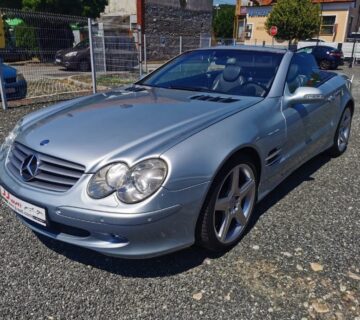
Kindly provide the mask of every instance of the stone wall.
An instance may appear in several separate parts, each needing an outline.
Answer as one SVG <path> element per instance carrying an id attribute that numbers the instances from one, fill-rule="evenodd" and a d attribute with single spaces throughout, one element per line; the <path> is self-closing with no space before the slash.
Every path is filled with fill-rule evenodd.
<path id="1" fill-rule="evenodd" d="M 168 59 L 179 53 L 180 49 L 179 37 L 183 36 L 183 51 L 194 48 L 198 48 L 201 44 L 201 37 L 210 37 L 212 30 L 212 0 L 169 0 L 165 1 L 155 0 L 145 0 L 144 9 L 144 32 L 147 38 L 147 55 L 150 60 L 159 60 Z"/>

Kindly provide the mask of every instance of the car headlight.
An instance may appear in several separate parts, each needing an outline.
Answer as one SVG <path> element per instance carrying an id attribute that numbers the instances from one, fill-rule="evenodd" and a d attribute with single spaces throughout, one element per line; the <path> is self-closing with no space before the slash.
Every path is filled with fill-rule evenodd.
<path id="1" fill-rule="evenodd" d="M 16 79 L 17 83 L 18 82 L 25 80 L 25 79 L 22 73 L 18 73 Z"/>
<path id="2" fill-rule="evenodd" d="M 88 192 L 89 196 L 95 199 L 100 199 L 104 198 L 113 193 L 119 188 L 121 187 L 125 180 L 128 173 L 129 169 L 125 164 L 120 163 L 116 164 L 108 165 L 100 170 L 93 176 L 88 185 Z"/>
<path id="3" fill-rule="evenodd" d="M 77 56 L 78 52 L 74 51 L 75 52 L 70 52 L 64 55 L 67 57 L 73 57 Z"/>
<path id="4" fill-rule="evenodd" d="M 160 159 L 149 159 L 138 164 L 131 168 L 122 163 L 118 163 L 106 166 L 100 170 L 93 176 L 88 185 L 88 192 L 89 196 L 95 199 L 103 199 L 116 191 L 119 200 L 125 203 L 130 204 L 136 203 L 144 200 L 154 194 L 161 186 L 166 178 L 168 169 L 166 163 Z"/>
<path id="5" fill-rule="evenodd" d="M 0 161 L 4 159 L 7 156 L 8 152 L 12 146 L 16 138 L 21 131 L 21 128 L 23 120 L 20 120 L 15 126 L 5 139 L 4 143 L 1 145 L 0 150 Z"/>

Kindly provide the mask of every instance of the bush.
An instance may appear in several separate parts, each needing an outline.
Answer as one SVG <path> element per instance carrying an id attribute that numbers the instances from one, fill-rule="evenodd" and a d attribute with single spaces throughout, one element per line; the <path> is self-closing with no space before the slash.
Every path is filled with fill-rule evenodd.
<path id="1" fill-rule="evenodd" d="M 15 27 L 14 33 L 15 35 L 15 44 L 17 48 L 25 49 L 31 51 L 38 51 L 39 49 L 37 38 L 36 31 L 34 27 L 30 26 L 24 22 L 22 22 L 22 23 Z"/>

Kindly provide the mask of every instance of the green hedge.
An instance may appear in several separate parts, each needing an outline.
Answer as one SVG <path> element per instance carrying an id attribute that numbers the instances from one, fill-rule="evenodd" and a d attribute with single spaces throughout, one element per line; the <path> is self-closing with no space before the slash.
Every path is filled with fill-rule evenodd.
<path id="1" fill-rule="evenodd" d="M 22 23 L 15 27 L 14 31 L 15 35 L 15 41 L 16 47 L 33 51 L 37 51 L 40 49 L 39 48 L 37 40 L 36 31 L 34 27 L 30 26 L 24 22 L 22 22 Z"/>

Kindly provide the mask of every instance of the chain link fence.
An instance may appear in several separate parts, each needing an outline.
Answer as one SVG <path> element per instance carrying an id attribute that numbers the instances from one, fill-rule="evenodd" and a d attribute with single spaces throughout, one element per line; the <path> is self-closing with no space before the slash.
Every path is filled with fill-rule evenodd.
<path id="1" fill-rule="evenodd" d="M 75 96 L 85 94 L 87 90 L 71 81 L 72 73 L 79 67 L 78 65 L 68 66 L 62 64 L 58 58 L 63 57 L 76 45 L 81 44 L 87 37 L 87 18 L 38 13 L 1 8 L 0 51 L 2 81 L 8 106 L 15 106 L 38 102 L 54 101 L 71 98 Z"/>
<path id="2" fill-rule="evenodd" d="M 0 8 L 0 83 L 1 101 L 4 108 L 39 103 L 47 104 L 53 102 L 113 89 L 120 86 L 132 83 L 144 75 L 156 69 L 167 61 L 184 52 L 199 48 L 206 48 L 219 45 L 226 46 L 240 45 L 233 39 L 217 39 L 207 36 L 178 36 L 151 34 L 142 34 L 139 30 L 131 28 L 129 21 L 125 21 L 120 17 L 109 20 L 101 18 L 95 21 L 82 17 L 68 16 L 45 13 L 39 13 Z M 360 56 L 360 44 L 354 40 L 342 44 L 334 43 L 319 43 L 342 49 L 346 58 L 356 63 Z M 281 48 L 286 48 L 287 44 L 255 42 L 246 42 L 245 45 L 270 46 Z M 298 42 L 297 48 L 317 44 L 309 42 Z"/>
<path id="3" fill-rule="evenodd" d="M 136 29 L 131 30 L 128 23 L 120 18 L 111 20 L 101 19 L 95 21 L 82 17 L 77 17 L 0 8 L 0 34 L 3 34 L 3 39 L 0 38 L 0 80 L 3 96 L 1 100 L 4 108 L 39 103 L 49 103 L 73 98 L 79 96 L 104 91 L 134 82 L 147 73 L 152 71 L 168 60 L 186 51 L 202 47 L 208 47 L 217 43 L 209 37 L 187 37 L 152 35 L 144 35 Z"/>
<path id="4" fill-rule="evenodd" d="M 107 90 L 127 84 L 138 80 L 141 73 L 141 57 L 140 53 L 141 41 L 141 36 L 138 32 L 129 30 L 128 26 L 125 26 L 114 23 L 92 22 L 92 27 L 90 32 L 92 37 L 94 64 L 94 70 L 96 82 L 96 90 L 99 91 Z"/>

